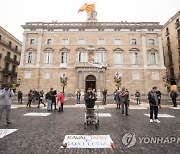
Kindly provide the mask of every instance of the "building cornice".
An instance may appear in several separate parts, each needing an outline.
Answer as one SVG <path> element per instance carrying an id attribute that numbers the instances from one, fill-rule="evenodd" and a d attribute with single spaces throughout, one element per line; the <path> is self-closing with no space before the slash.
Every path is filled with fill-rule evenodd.
<path id="1" fill-rule="evenodd" d="M 96 29 L 99 31 L 103 31 L 107 29 L 112 29 L 116 31 L 118 31 L 122 29 L 131 29 L 129 30 L 134 31 L 137 29 L 146 29 L 151 30 L 158 29 L 162 29 L 163 26 L 158 22 L 28 22 L 24 25 L 21 26 L 25 29 L 28 29 L 32 31 L 40 31 L 44 30 L 53 31 L 59 29 L 60 29 L 63 31 L 68 31 L 71 29 L 73 29 L 79 31 L 83 31 L 86 29 Z"/>

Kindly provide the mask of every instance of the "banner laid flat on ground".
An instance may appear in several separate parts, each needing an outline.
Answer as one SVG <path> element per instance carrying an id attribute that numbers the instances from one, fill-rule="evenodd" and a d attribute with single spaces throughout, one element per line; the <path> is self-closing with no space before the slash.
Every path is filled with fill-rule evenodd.
<path id="1" fill-rule="evenodd" d="M 23 115 L 25 116 L 47 116 L 51 114 L 52 113 L 41 113 L 31 112 L 33 113 L 27 113 Z"/>
<path id="2" fill-rule="evenodd" d="M 142 107 L 130 107 L 130 109 L 146 109 L 148 108 Z"/>
<path id="3" fill-rule="evenodd" d="M 174 117 L 174 116 L 166 114 L 158 114 L 158 117 Z M 149 117 L 150 117 L 150 114 L 143 114 L 145 115 Z"/>
<path id="4" fill-rule="evenodd" d="M 111 135 L 66 135 L 64 139 L 63 144 L 67 144 L 67 147 L 65 148 L 114 148 L 114 144 L 110 136 Z"/>
<path id="5" fill-rule="evenodd" d="M 8 135 L 18 130 L 16 129 L 0 129 L 0 138 L 4 138 L 3 137 Z"/>
<path id="6" fill-rule="evenodd" d="M 109 113 L 99 113 L 99 117 L 111 117 L 111 114 Z"/>

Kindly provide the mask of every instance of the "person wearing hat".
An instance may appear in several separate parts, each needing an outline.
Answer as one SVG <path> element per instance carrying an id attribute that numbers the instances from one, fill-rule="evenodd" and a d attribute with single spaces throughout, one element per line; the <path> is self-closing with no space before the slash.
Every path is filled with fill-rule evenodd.
<path id="1" fill-rule="evenodd" d="M 10 120 L 9 119 L 11 109 L 12 99 L 12 98 L 14 95 L 13 91 L 10 89 L 8 85 L 4 88 L 4 89 L 0 91 L 0 121 L 1 121 L 4 110 L 6 111 L 6 118 L 7 124 L 11 124 Z"/>

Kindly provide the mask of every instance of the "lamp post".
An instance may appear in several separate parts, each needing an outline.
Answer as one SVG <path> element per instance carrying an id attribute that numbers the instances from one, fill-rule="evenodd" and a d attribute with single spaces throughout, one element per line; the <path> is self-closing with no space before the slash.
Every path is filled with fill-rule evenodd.
<path id="1" fill-rule="evenodd" d="M 116 73 L 114 77 L 115 84 L 118 90 L 119 90 L 120 85 L 121 87 L 122 75 L 121 77 L 119 73 Z"/>
<path id="2" fill-rule="evenodd" d="M 60 77 L 61 87 L 63 87 L 63 92 L 64 94 L 64 89 L 67 84 L 67 80 L 68 80 L 67 76 L 63 73 Z"/>
<path id="3" fill-rule="evenodd" d="M 164 82 L 164 86 L 167 88 L 168 92 L 170 87 L 171 86 L 170 81 L 170 76 L 168 74 L 168 70 L 165 71 L 165 76 L 162 77 L 164 78 L 162 78 Z"/>

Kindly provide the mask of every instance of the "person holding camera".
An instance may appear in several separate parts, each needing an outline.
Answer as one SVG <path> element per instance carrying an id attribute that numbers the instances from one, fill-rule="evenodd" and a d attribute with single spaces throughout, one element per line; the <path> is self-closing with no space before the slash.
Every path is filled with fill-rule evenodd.
<path id="1" fill-rule="evenodd" d="M 10 120 L 9 119 L 11 109 L 12 99 L 12 98 L 14 95 L 13 91 L 10 89 L 8 85 L 4 88 L 4 89 L 0 91 L 0 121 L 1 121 L 4 110 L 6 111 L 6 118 L 7 124 L 11 124 Z"/>

